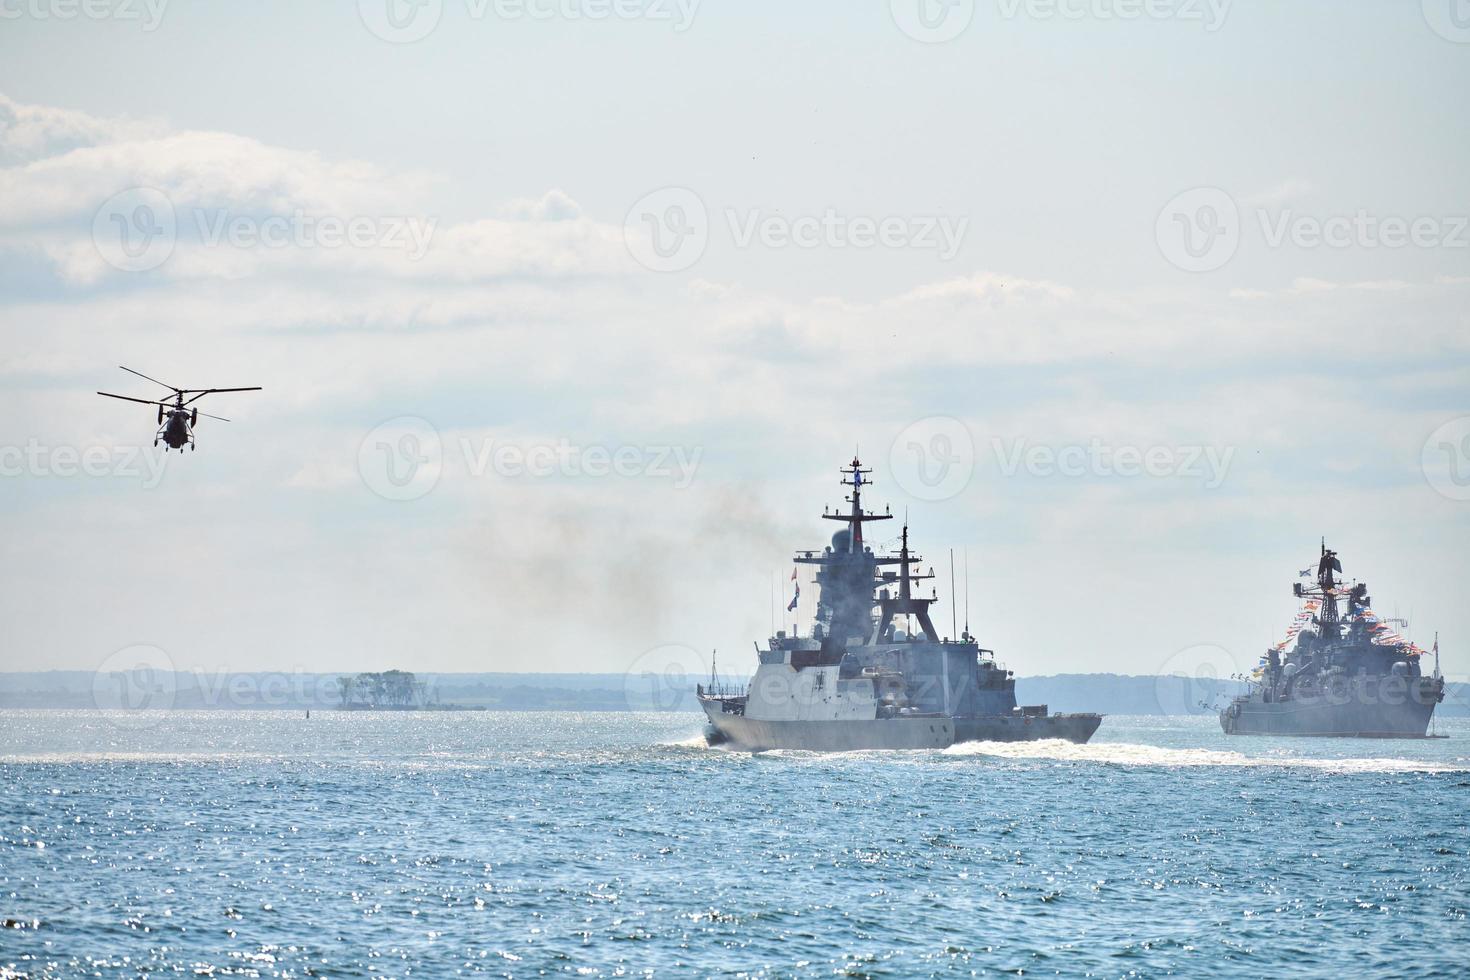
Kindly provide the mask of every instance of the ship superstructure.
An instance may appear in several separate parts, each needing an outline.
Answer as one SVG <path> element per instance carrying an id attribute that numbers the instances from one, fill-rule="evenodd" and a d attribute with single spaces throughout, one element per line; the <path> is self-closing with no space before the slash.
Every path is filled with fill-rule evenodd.
<path id="1" fill-rule="evenodd" d="M 1388 620 L 1373 613 L 1366 583 L 1341 581 L 1342 565 L 1337 553 L 1326 548 L 1323 540 L 1313 584 L 1296 583 L 1293 591 L 1303 605 L 1286 639 L 1267 650 L 1252 675 L 1249 692 L 1232 700 L 1220 713 L 1221 728 L 1228 734 L 1252 734 L 1424 738 L 1436 705 L 1444 699 L 1444 682 L 1438 666 L 1438 638 L 1434 646 L 1436 663 L 1432 674 L 1423 673 L 1424 651 L 1392 628 L 1403 620 Z"/>
<path id="2" fill-rule="evenodd" d="M 822 517 L 844 524 L 822 551 L 799 551 L 796 565 L 814 568 L 820 598 L 809 636 L 778 630 L 763 650 L 757 646 L 759 665 L 748 687 L 738 693 L 700 687 L 699 700 L 710 722 L 709 739 L 754 751 L 776 748 L 821 750 L 941 748 L 959 741 L 1061 738 L 1086 742 L 1102 721 L 1097 714 L 1050 714 L 1045 706 L 1017 706 L 1013 673 L 997 664 L 992 651 L 980 648 L 968 628 L 956 639 L 939 637 L 930 611 L 938 595 L 918 596 L 915 585 L 934 577 L 917 570 L 922 559 L 911 551 L 905 522 L 897 554 L 878 554 L 865 542 L 864 526 L 893 517 L 864 510 L 861 498 L 871 472 L 856 458 L 842 470 L 848 508 Z"/>

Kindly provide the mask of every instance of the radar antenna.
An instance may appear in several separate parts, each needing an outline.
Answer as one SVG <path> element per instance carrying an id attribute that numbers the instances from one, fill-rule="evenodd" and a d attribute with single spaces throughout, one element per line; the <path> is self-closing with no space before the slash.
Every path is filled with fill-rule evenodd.
<path id="1" fill-rule="evenodd" d="M 955 599 L 956 592 L 955 583 L 955 567 L 953 550 L 951 547 L 949 555 L 950 560 L 951 588 L 952 635 L 957 633 L 957 613 Z"/>
<path id="2" fill-rule="evenodd" d="M 968 550 L 966 545 L 963 551 L 965 591 L 964 616 L 965 625 L 964 630 L 964 635 L 968 639 L 970 635 L 969 625 L 970 626 L 968 603 L 969 603 L 968 573 Z"/>

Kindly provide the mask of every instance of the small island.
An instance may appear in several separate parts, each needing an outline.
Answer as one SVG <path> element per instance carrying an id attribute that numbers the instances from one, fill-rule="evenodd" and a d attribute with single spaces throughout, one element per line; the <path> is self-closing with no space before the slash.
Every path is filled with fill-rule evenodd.
<path id="1" fill-rule="evenodd" d="M 382 672 L 367 672 L 349 676 L 339 676 L 337 680 L 340 699 L 338 710 L 406 711 L 457 711 L 484 710 L 484 707 L 444 703 L 433 696 L 428 684 L 417 680 L 413 672 L 394 669 Z"/>

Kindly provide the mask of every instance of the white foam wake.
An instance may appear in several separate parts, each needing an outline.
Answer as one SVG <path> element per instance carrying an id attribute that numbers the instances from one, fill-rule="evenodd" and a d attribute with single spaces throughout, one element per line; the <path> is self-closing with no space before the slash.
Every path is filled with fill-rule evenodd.
<path id="1" fill-rule="evenodd" d="M 1466 761 L 1444 762 L 1398 758 L 1358 758 L 1346 759 L 1294 757 L 1286 755 L 1250 756 L 1234 751 L 1168 748 L 1136 743 L 1097 743 L 1079 744 L 1063 740 L 1040 740 L 1024 742 L 964 742 L 943 750 L 943 754 L 957 756 L 986 756 L 1017 759 L 1046 759 L 1132 766 L 1186 767 L 1212 766 L 1305 768 L 1348 773 L 1403 772 L 1470 772 Z"/>
<path id="2" fill-rule="evenodd" d="M 662 742 L 659 745 L 670 748 L 697 749 L 701 749 L 710 747 L 705 736 L 701 734 L 697 734 L 687 738 Z"/>

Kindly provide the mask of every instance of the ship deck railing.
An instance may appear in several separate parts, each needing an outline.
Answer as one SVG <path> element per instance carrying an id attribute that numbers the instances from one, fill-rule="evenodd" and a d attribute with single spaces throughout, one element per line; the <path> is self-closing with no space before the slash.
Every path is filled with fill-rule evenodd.
<path id="1" fill-rule="evenodd" d="M 696 689 L 697 696 L 717 700 L 736 700 L 748 697 L 748 687 L 742 688 L 728 687 L 722 684 L 709 685 L 697 684 Z"/>

